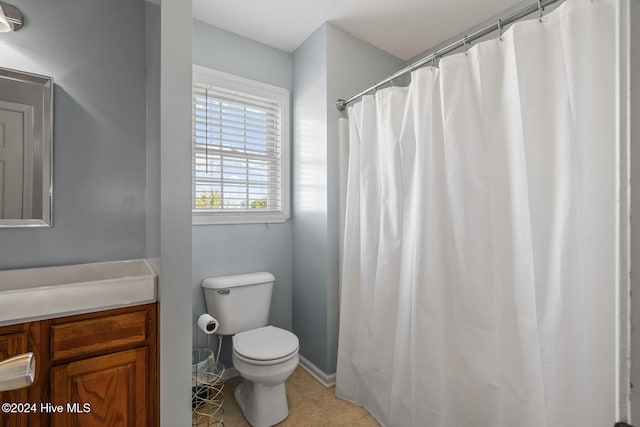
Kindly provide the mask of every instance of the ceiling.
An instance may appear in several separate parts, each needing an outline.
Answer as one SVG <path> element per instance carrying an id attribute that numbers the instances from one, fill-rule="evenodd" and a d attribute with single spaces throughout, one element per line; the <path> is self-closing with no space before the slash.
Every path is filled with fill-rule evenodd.
<path id="1" fill-rule="evenodd" d="M 193 0 L 193 14 L 195 19 L 288 52 L 292 52 L 323 23 L 327 21 L 363 40 L 400 58 L 406 60 L 523 1 L 520 0 L 309 0 Z"/>

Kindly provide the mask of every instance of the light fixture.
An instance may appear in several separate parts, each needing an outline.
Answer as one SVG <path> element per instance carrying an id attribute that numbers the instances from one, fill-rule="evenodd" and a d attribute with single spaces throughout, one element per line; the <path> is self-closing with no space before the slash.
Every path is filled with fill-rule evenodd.
<path id="1" fill-rule="evenodd" d="M 20 29 L 23 25 L 23 16 L 17 7 L 7 3 L 0 2 L 0 32 L 5 32 L 16 31 Z"/>

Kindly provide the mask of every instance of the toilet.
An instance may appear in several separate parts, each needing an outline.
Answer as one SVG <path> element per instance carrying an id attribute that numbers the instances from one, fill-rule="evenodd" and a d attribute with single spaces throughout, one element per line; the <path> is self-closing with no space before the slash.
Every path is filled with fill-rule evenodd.
<path id="1" fill-rule="evenodd" d="M 298 352 L 299 342 L 295 334 L 283 329 L 268 325 L 268 318 L 274 281 L 274 277 L 269 271 L 228 276 L 206 278 L 202 283 L 208 313 L 219 321 L 218 335 L 232 335 L 233 350 L 232 357 L 233 365 L 244 380 L 235 389 L 234 396 L 246 419 L 254 427 L 266 427 L 275 425 L 289 416 L 284 382 L 292 374 L 299 362 Z"/>

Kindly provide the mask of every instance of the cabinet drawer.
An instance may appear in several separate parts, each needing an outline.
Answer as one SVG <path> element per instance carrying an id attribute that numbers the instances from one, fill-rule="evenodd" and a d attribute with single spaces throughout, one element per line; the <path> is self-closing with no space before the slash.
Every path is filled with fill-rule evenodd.
<path id="1" fill-rule="evenodd" d="M 129 347 L 147 344 L 147 311 L 142 311 L 135 312 L 57 324 L 51 325 L 51 351 L 52 359 L 56 360 L 69 358 L 113 350 L 118 348 Z"/>

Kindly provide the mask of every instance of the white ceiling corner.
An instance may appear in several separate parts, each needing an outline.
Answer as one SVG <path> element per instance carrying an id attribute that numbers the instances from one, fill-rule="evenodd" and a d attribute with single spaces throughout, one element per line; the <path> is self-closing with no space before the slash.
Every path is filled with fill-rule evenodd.
<path id="1" fill-rule="evenodd" d="M 292 52 L 323 23 L 327 21 L 363 40 L 400 58 L 406 60 L 523 1 L 521 0 L 369 0 L 193 0 L 193 14 L 195 19 L 287 52 Z"/>

